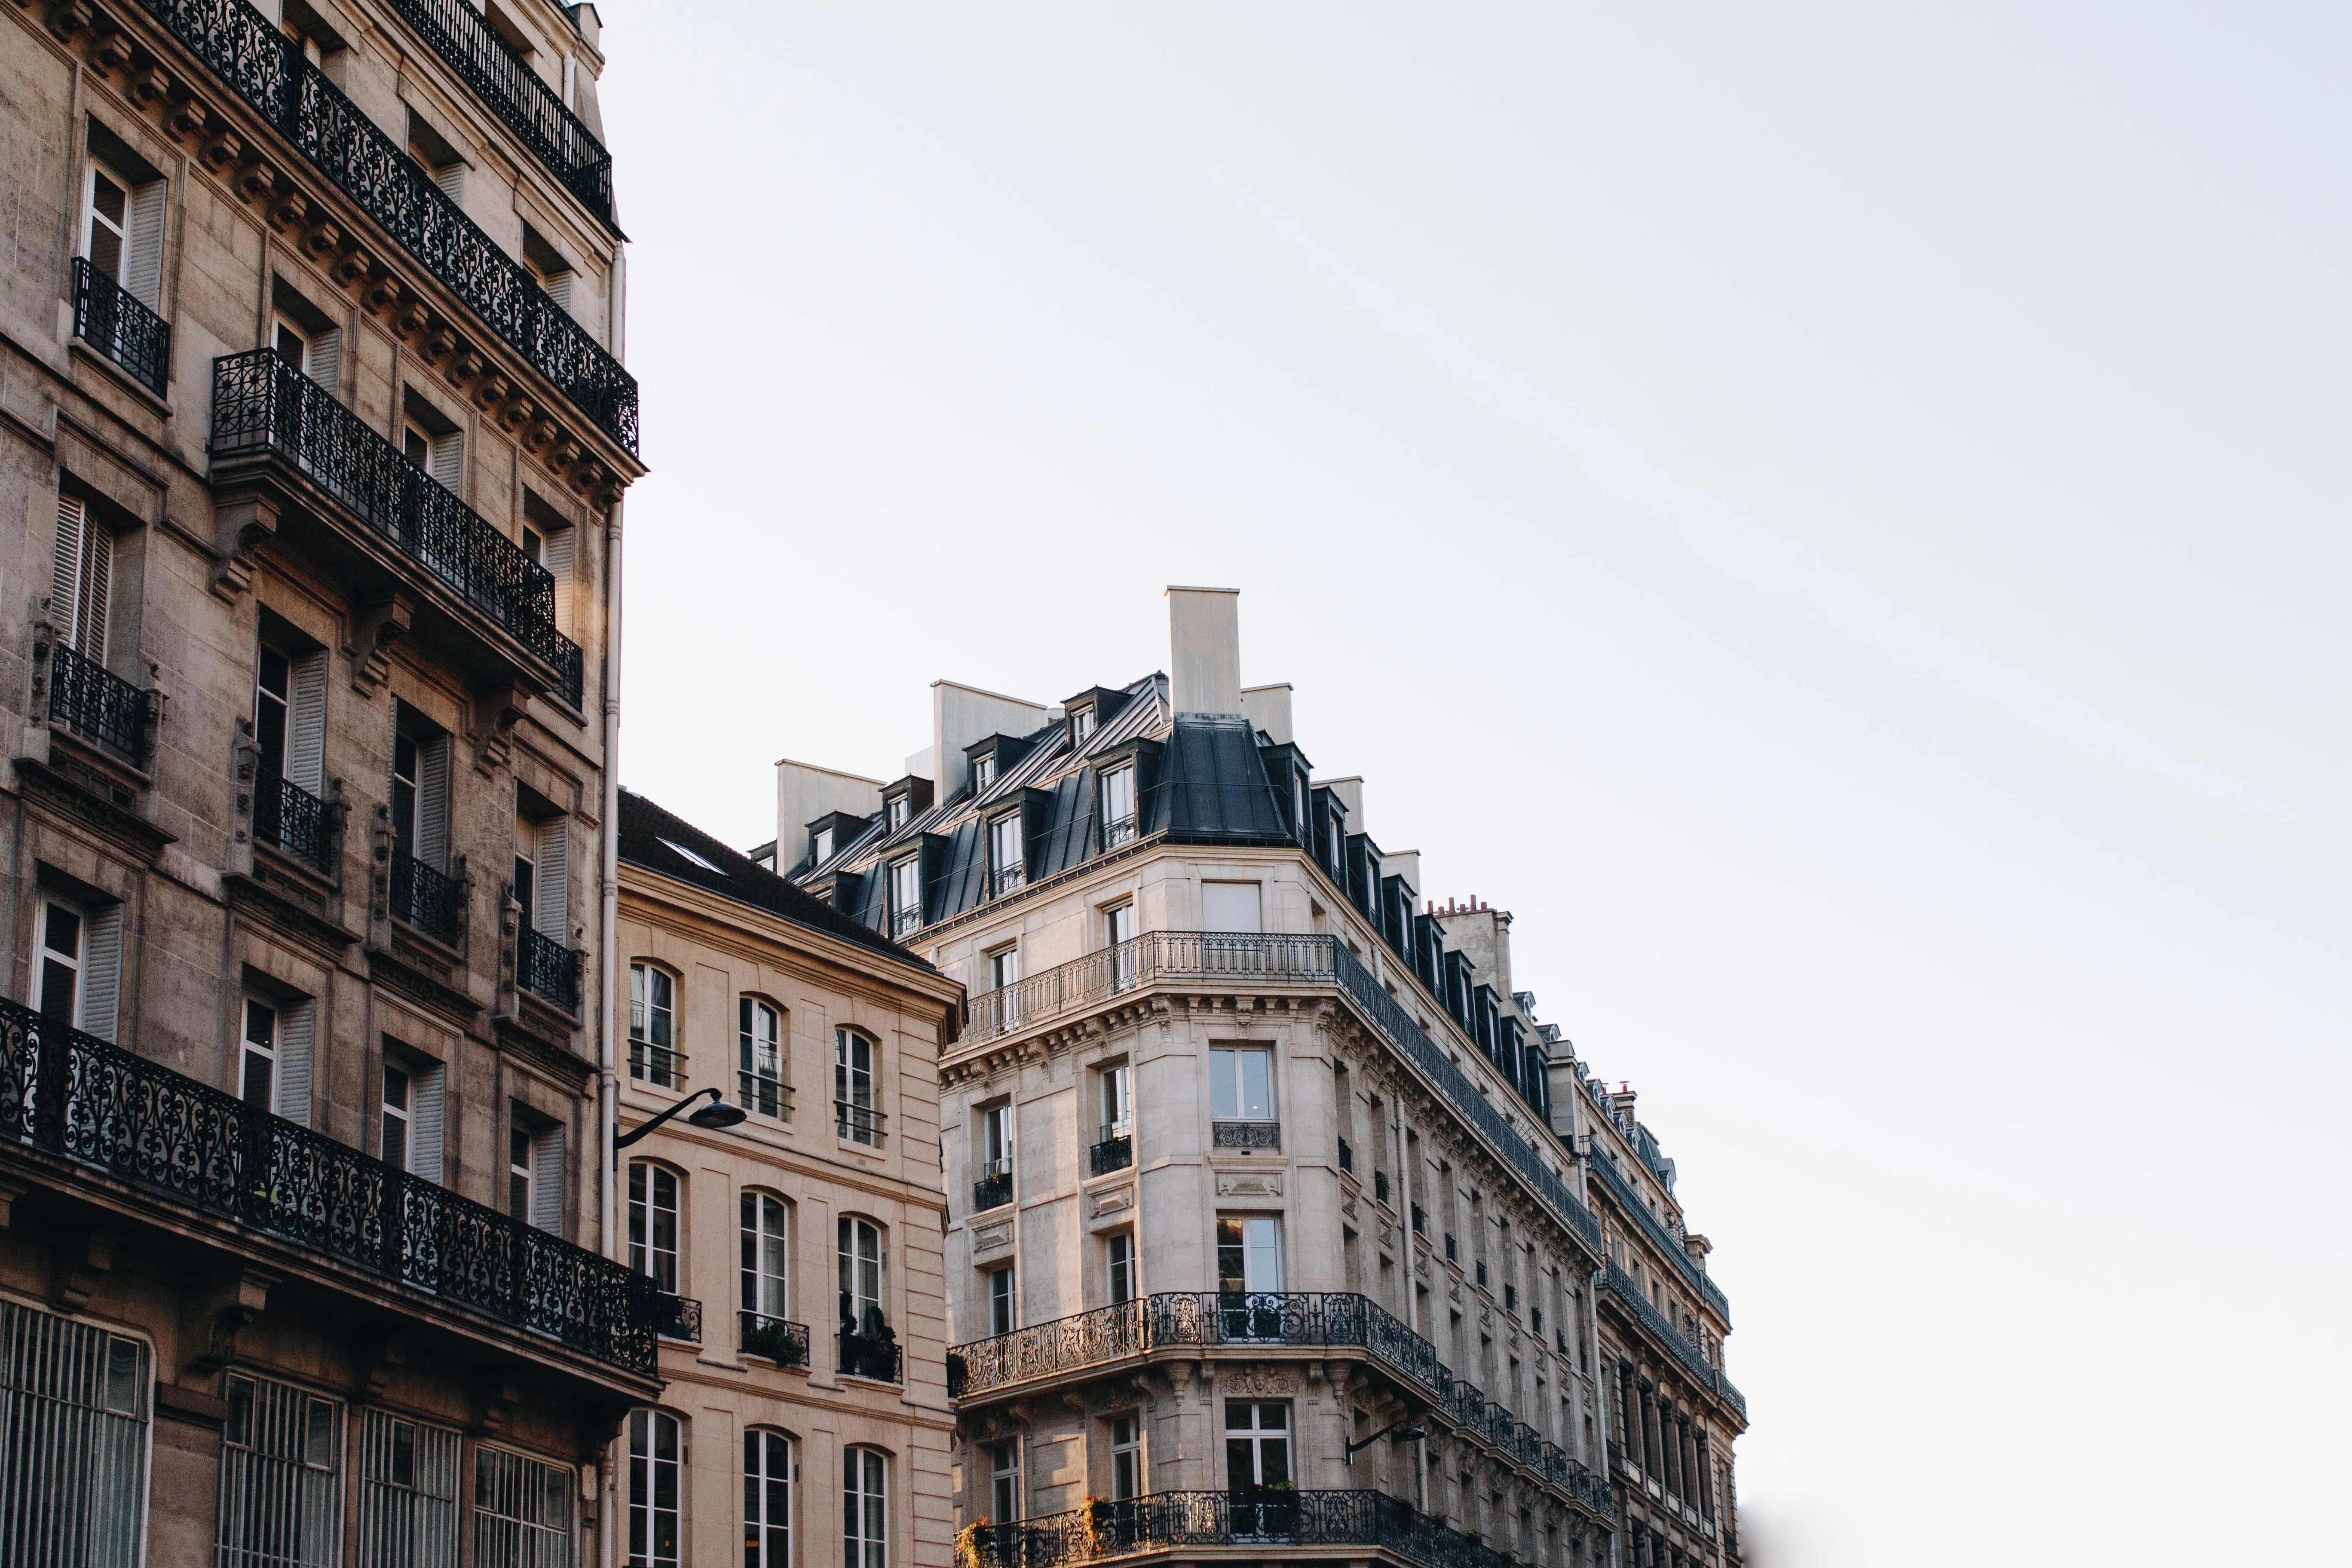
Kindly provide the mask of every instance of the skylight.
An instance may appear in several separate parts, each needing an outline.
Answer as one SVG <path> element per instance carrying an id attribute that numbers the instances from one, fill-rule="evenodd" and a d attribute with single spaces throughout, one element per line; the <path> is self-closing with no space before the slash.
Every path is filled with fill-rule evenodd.
<path id="1" fill-rule="evenodd" d="M 660 837 L 657 841 L 677 854 L 696 865 L 715 873 L 724 874 L 722 868 L 694 850 L 666 837 Z"/>

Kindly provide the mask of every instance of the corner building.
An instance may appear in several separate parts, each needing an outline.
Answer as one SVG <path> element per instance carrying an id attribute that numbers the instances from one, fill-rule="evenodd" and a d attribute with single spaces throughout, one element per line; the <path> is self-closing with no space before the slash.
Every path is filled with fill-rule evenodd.
<path id="1" fill-rule="evenodd" d="M 662 1331 L 662 1394 L 632 1411 L 615 1451 L 626 1520 L 619 1561 L 649 1568 L 793 1568 L 839 1563 L 853 1568 L 940 1568 L 950 1559 L 950 1457 L 955 1424 L 944 1381 L 947 1327 L 940 1258 L 946 1205 L 940 1187 L 937 1060 L 954 1040 L 962 988 L 905 951 L 646 799 L 624 791 L 620 807 L 621 911 L 616 955 L 630 998 L 619 1153 L 628 1260 L 677 1307 Z M 675 1112 L 718 1098 L 741 1110 L 741 1120 L 709 1128 Z"/>
<path id="2" fill-rule="evenodd" d="M 971 993 L 962 1037 L 940 1059 L 959 1516 L 965 1559 L 1034 1567 L 1098 1560 L 1395 1562 L 1427 1568 L 1720 1563 L 1734 1560 L 1728 1510 L 1731 1421 L 1709 1405 L 1707 1454 L 1654 1498 L 1651 1468 L 1622 1466 L 1618 1391 L 1673 1353 L 1608 1302 L 1614 1229 L 1597 1216 L 1581 1103 L 1554 1103 L 1573 1058 L 1510 983 L 1507 915 L 1423 900 L 1417 854 L 1384 851 L 1369 834 L 1362 781 L 1317 777 L 1291 731 L 1288 687 L 1241 687 L 1237 596 L 1223 590 L 1170 589 L 1171 673 L 1041 706 L 943 683 L 933 688 L 933 742 L 892 783 L 781 763 L 776 860 L 836 908 L 921 950 Z M 1720 1354 L 1720 1293 L 1677 1295 L 1699 1308 Z"/>
<path id="3" fill-rule="evenodd" d="M 658 1389 L 657 1330 L 670 1313 L 648 1281 L 609 1258 L 605 954 L 619 498 L 639 468 L 635 384 L 620 364 L 623 249 L 593 94 L 602 62 L 594 7 L 515 0 L 25 0 L 0 12 L 0 704 L 11 751 L 0 786 L 0 1430 L 47 1435 L 9 1451 L 0 1561 L 81 1565 L 580 1564 L 599 1561 L 611 1434 Z"/>

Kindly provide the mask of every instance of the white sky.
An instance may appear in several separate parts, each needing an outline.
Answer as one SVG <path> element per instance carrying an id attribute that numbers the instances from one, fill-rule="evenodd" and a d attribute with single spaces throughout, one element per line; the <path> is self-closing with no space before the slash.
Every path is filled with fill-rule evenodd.
<path id="1" fill-rule="evenodd" d="M 603 92 L 634 260 L 630 340 L 654 472 L 630 496 L 625 779 L 740 845 L 769 837 L 778 755 L 888 777 L 929 735 L 928 682 L 942 676 L 1046 701 L 1164 665 L 1166 583 L 1241 587 L 1245 680 L 1295 682 L 1300 741 L 1323 775 L 1363 773 L 1374 837 L 1423 853 L 1425 889 L 1512 909 L 1518 977 L 1603 1072 L 1633 1080 L 1735 1308 L 1728 1362 L 1755 1420 L 1737 1452 L 1752 1561 L 1780 1565 L 2263 1562 L 2340 1552 L 2347 1362 L 2346 1089 L 2347 799 L 2347 34 L 2336 6 L 754 5 L 601 0 L 612 64 Z"/>

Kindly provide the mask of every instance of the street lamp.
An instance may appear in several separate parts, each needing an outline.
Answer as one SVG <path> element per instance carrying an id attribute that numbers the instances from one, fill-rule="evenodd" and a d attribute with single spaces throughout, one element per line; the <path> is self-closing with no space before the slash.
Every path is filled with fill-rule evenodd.
<path id="1" fill-rule="evenodd" d="M 722 1130 L 745 1121 L 748 1113 L 740 1106 L 723 1100 L 719 1089 L 711 1086 L 686 1097 L 633 1131 L 614 1138 L 614 1163 L 617 1168 L 619 1151 L 638 1142 L 707 1096 L 711 1102 L 693 1110 L 687 1118 L 690 1124 L 708 1130 Z"/>
<path id="2" fill-rule="evenodd" d="M 1426 1434 L 1424 1427 L 1401 1420 L 1360 1441 L 1348 1443 L 1342 1461 L 1352 1466 L 1354 1455 L 1386 1437 L 1399 1443 L 1414 1442 L 1425 1439 Z"/>

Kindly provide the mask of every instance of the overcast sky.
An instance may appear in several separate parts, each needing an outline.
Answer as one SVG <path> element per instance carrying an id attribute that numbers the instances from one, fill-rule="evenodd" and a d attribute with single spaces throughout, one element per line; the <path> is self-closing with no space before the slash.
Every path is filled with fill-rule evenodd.
<path id="1" fill-rule="evenodd" d="M 611 63 L 603 95 L 633 261 L 628 358 L 644 384 L 648 477 L 629 494 L 625 780 L 741 846 L 770 837 L 780 755 L 890 779 L 929 738 L 929 682 L 944 677 L 1046 702 L 1164 667 L 1166 584 L 1239 587 L 1244 680 L 1294 682 L 1299 739 L 1321 776 L 1362 773 L 1375 838 L 1423 851 L 1424 890 L 1512 910 L 1517 978 L 1601 1071 L 1633 1084 L 1734 1308 L 1727 1363 L 1753 1415 L 1738 1449 L 1744 1539 L 1765 1566 L 2305 1561 L 2341 1554 L 2347 1377 L 2347 10 L 2328 5 L 761 5 L 600 0 Z"/>

